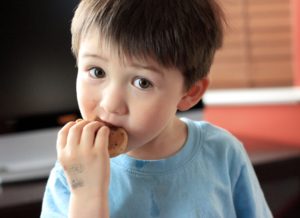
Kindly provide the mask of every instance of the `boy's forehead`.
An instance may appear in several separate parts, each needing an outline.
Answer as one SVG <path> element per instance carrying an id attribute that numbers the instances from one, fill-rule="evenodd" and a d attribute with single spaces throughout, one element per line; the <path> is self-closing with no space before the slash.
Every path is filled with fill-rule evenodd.
<path id="1" fill-rule="evenodd" d="M 87 54 L 96 54 L 103 53 L 103 51 L 109 51 L 113 49 L 108 49 L 111 47 L 98 32 L 94 31 L 89 31 L 85 36 L 84 35 L 80 41 L 79 54 L 79 55 L 83 56 Z"/>
<path id="2" fill-rule="evenodd" d="M 96 57 L 103 59 L 118 58 L 121 63 L 128 64 L 133 64 L 147 66 L 153 66 L 153 68 L 159 69 L 166 68 L 160 65 L 154 58 L 150 57 L 150 55 L 146 57 L 126 55 L 122 50 L 120 50 L 119 46 L 111 41 L 102 36 L 98 31 L 94 30 L 87 33 L 85 37 L 83 37 L 80 43 L 79 52 L 78 58 L 81 59 L 89 57 Z"/>

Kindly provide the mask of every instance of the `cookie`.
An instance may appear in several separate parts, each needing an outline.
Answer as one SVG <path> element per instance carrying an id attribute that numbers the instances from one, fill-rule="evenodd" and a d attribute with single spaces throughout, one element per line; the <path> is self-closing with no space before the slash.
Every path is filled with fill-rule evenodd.
<path id="1" fill-rule="evenodd" d="M 115 157 L 125 152 L 127 148 L 128 138 L 128 136 L 126 132 L 123 128 L 119 128 L 109 127 L 110 129 L 109 141 L 109 145 L 108 149 L 110 157 Z M 78 119 L 74 122 L 78 123 L 84 120 L 82 119 Z M 104 127 L 105 123 L 102 122 L 98 120 L 96 120 L 103 124 Z"/>
<path id="2" fill-rule="evenodd" d="M 123 128 L 110 128 L 109 142 L 109 146 L 108 148 L 110 157 L 115 157 L 125 152 L 127 148 L 128 138 L 128 136 L 126 132 Z"/>

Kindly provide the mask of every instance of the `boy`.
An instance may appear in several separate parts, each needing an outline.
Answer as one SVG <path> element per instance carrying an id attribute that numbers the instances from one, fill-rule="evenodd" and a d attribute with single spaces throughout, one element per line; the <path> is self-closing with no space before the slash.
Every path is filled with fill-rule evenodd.
<path id="1" fill-rule="evenodd" d="M 206 122 L 196 122 L 186 119 L 177 119 L 176 110 L 185 111 L 195 105 L 202 97 L 209 83 L 207 76 L 215 51 L 222 45 L 222 13 L 215 0 L 82 0 L 75 13 L 72 23 L 72 48 L 78 63 L 77 98 L 83 120 L 79 122 L 70 122 L 58 133 L 57 144 L 58 161 L 50 175 L 45 193 L 41 217 L 116 217 L 120 218 L 151 217 L 183 218 L 190 217 L 252 217 L 272 217 L 252 167 L 242 146 L 231 134 Z M 109 127 L 122 127 L 128 132 L 128 148 L 126 153 L 110 159 L 107 148 Z"/>

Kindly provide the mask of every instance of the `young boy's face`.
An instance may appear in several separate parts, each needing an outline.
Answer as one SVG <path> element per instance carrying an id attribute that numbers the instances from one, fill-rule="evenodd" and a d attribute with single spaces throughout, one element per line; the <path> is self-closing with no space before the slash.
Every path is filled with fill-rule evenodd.
<path id="1" fill-rule="evenodd" d="M 143 61 L 135 59 L 121 58 L 114 47 L 109 47 L 104 40 L 100 40 L 98 32 L 94 31 L 87 35 L 81 42 L 78 59 L 77 96 L 80 110 L 84 119 L 89 120 L 101 120 L 110 125 L 122 127 L 128 132 L 129 146 L 129 150 L 137 148 L 141 149 L 143 145 L 152 145 L 167 142 L 176 132 L 178 121 L 175 115 L 178 105 L 185 93 L 183 76 L 178 70 L 162 68 L 158 64 L 151 60 Z"/>

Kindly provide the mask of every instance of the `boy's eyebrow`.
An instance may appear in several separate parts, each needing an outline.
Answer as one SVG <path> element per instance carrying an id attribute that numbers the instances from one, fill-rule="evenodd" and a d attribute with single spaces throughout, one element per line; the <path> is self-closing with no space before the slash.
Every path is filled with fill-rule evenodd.
<path id="1" fill-rule="evenodd" d="M 94 58 L 101 59 L 105 61 L 108 61 L 108 59 L 104 57 L 97 54 L 89 53 L 84 53 L 80 56 L 83 58 Z"/>
<path id="2" fill-rule="evenodd" d="M 137 63 L 132 63 L 131 66 L 135 68 L 140 68 L 154 72 L 159 74 L 163 76 L 164 75 L 162 71 L 158 68 L 152 65 L 145 65 Z"/>

